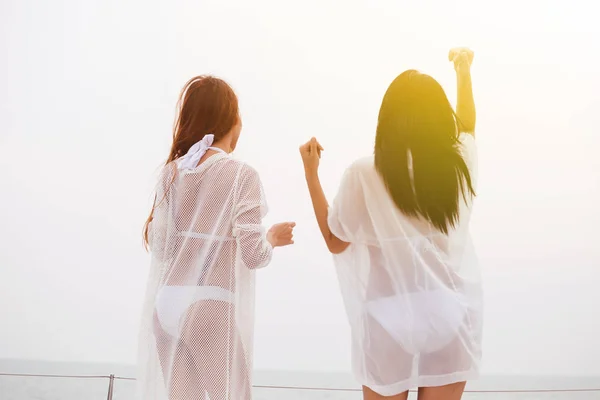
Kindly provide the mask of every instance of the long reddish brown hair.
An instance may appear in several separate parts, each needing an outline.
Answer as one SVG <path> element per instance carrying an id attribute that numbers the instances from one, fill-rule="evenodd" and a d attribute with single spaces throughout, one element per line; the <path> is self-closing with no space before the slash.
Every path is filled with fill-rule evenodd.
<path id="1" fill-rule="evenodd" d="M 190 79 L 182 89 L 177 106 L 177 115 L 174 128 L 172 145 L 165 166 L 187 153 L 192 146 L 199 141 L 207 134 L 213 134 L 215 143 L 220 140 L 231 131 L 238 121 L 239 117 L 238 100 L 233 90 L 224 80 L 211 76 L 201 75 Z M 156 195 L 155 200 L 143 230 L 143 239 L 145 247 L 148 248 L 149 242 L 149 226 L 153 219 L 154 210 L 157 205 Z M 173 183 L 171 182 L 167 191 Z"/>

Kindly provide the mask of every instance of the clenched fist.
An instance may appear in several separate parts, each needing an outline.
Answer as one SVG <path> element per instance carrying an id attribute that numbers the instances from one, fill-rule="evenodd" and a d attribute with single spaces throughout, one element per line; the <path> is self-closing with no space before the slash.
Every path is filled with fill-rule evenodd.
<path id="1" fill-rule="evenodd" d="M 297 225 L 293 222 L 284 222 L 273 225 L 268 231 L 267 234 L 267 239 L 272 246 L 273 247 L 281 247 L 293 244 L 293 228 Z"/>
<path id="2" fill-rule="evenodd" d="M 301 155 L 305 170 L 305 172 L 310 173 L 314 173 L 318 170 L 321 153 L 324 150 L 315 137 L 314 137 L 306 143 L 300 146 L 299 150 Z"/>

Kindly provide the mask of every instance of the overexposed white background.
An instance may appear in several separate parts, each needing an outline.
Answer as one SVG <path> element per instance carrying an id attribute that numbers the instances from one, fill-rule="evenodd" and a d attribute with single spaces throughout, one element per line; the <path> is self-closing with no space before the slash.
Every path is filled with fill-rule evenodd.
<path id="1" fill-rule="evenodd" d="M 600 44 L 600 32 L 591 1 L 510 0 L 492 3 L 472 0 L 407 2 L 385 0 L 225 1 L 58 0 L 4 0 L 0 7 L 0 357 L 79 361 L 135 362 L 137 327 L 149 260 L 141 245 L 141 228 L 149 210 L 154 175 L 168 154 L 176 100 L 183 83 L 195 74 L 212 73 L 229 80 L 239 95 L 244 127 L 235 155 L 259 169 L 271 209 L 266 224 L 287 220 L 297 221 L 296 245 L 278 250 L 271 266 L 259 272 L 257 290 L 255 368 L 309 370 L 349 370 L 349 333 L 331 259 L 321 241 L 304 183 L 297 147 L 314 134 L 325 147 L 321 170 L 322 181 L 331 202 L 344 169 L 353 159 L 372 152 L 378 107 L 389 82 L 406 68 L 417 68 L 439 79 L 454 103 L 456 82 L 446 53 L 451 46 L 466 45 L 476 50 L 473 77 L 478 114 L 477 134 L 480 150 L 480 187 L 471 229 L 484 272 L 486 296 L 484 373 L 600 375 L 600 290 L 599 210 L 600 198 Z"/>

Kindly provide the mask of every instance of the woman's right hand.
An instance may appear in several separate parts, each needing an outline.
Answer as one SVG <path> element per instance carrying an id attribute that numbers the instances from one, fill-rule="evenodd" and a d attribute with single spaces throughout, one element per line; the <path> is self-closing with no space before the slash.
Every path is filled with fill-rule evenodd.
<path id="1" fill-rule="evenodd" d="M 449 51 L 449 56 L 448 54 L 449 61 L 453 62 L 456 72 L 469 71 L 474 57 L 474 52 L 467 48 L 454 48 Z"/>
<path id="2" fill-rule="evenodd" d="M 456 71 L 457 83 L 457 98 L 456 113 L 459 124 L 459 129 L 460 133 L 465 132 L 470 133 L 474 135 L 476 122 L 476 112 L 473 94 L 470 69 L 474 55 L 473 51 L 467 48 L 455 48 L 449 51 L 449 61 L 453 62 Z"/>
<path id="3" fill-rule="evenodd" d="M 267 239 L 272 247 L 281 247 L 293 244 L 293 229 L 296 225 L 295 222 L 284 222 L 273 225 L 268 231 L 267 234 Z"/>

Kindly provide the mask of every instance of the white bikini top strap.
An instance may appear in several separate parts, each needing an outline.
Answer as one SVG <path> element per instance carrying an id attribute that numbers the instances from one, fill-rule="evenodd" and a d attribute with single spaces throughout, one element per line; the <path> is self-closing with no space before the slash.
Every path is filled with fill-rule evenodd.
<path id="1" fill-rule="evenodd" d="M 225 154 L 229 154 L 226 151 L 220 148 L 216 147 L 208 147 L 209 150 L 211 150 L 219 152 Z"/>
<path id="2" fill-rule="evenodd" d="M 198 142 L 193 145 L 186 154 L 177 161 L 178 165 L 178 169 L 191 169 L 195 168 L 202 157 L 209 149 L 222 153 L 227 154 L 224 150 L 216 147 L 211 146 L 214 140 L 214 134 L 207 134 Z"/>

